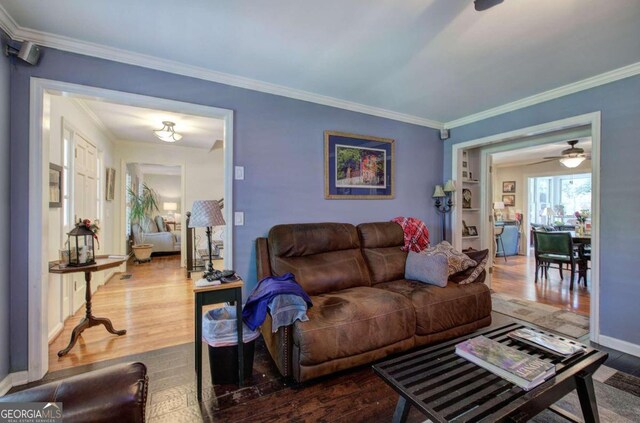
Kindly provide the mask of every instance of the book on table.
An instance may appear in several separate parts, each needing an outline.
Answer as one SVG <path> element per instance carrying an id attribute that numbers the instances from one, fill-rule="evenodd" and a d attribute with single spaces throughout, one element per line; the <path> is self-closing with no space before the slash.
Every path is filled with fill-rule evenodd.
<path id="1" fill-rule="evenodd" d="M 579 346 L 550 335 L 538 332 L 527 328 L 518 329 L 509 333 L 508 336 L 515 340 L 540 349 L 554 355 L 564 357 L 570 357 L 576 354 L 584 352 L 584 349 Z"/>
<path id="2" fill-rule="evenodd" d="M 511 382 L 527 391 L 542 383 L 547 379 L 555 375 L 555 366 L 551 363 L 538 359 L 518 350 L 483 336 L 478 336 L 456 345 L 456 354 L 481 367 Z"/>

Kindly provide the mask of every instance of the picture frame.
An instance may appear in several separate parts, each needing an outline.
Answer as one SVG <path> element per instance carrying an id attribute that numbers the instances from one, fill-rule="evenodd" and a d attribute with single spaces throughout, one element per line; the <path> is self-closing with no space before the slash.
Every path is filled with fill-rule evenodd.
<path id="1" fill-rule="evenodd" d="M 325 149 L 324 154 L 325 189 L 325 199 L 394 199 L 394 174 L 395 170 L 394 157 L 395 140 L 391 139 L 332 131 L 324 131 L 324 138 Z"/>
<path id="2" fill-rule="evenodd" d="M 106 168 L 106 176 L 105 199 L 106 201 L 110 201 L 114 200 L 115 192 L 115 178 L 116 170 L 113 168 Z"/>
<path id="3" fill-rule="evenodd" d="M 463 161 L 462 163 L 462 167 L 466 169 L 467 167 L 468 169 L 468 163 L 467 161 Z"/>
<path id="4" fill-rule="evenodd" d="M 502 202 L 503 202 L 505 207 L 514 207 L 515 205 L 515 195 L 503 195 L 502 198 Z"/>
<path id="5" fill-rule="evenodd" d="M 62 208 L 63 190 L 63 167 L 50 162 L 49 167 L 49 208 Z"/>
<path id="6" fill-rule="evenodd" d="M 502 183 L 502 187 L 503 193 L 515 193 L 516 191 L 516 181 L 503 181 Z"/>
<path id="7" fill-rule="evenodd" d="M 478 236 L 477 226 L 467 226 L 468 234 L 468 236 Z"/>
<path id="8" fill-rule="evenodd" d="M 463 209 L 468 209 L 472 208 L 472 193 L 470 189 L 464 188 L 462 191 L 462 205 Z"/>
<path id="9" fill-rule="evenodd" d="M 463 179 L 467 179 L 469 178 L 468 173 L 467 171 L 462 171 L 462 177 Z"/>

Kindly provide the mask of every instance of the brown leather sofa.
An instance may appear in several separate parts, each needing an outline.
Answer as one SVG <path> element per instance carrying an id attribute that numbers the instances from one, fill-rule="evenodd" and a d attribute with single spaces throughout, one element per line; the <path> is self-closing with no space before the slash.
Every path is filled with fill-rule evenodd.
<path id="1" fill-rule="evenodd" d="M 92 422 L 96 423 L 121 422 L 129 422 L 136 423 L 145 421 L 145 411 L 148 381 L 147 376 L 147 370 L 144 364 L 138 362 L 116 365 L 99 370 L 85 373 L 10 394 L 0 397 L 0 402 L 62 402 L 63 419 L 65 423 L 76 422 Z"/>
<path id="2" fill-rule="evenodd" d="M 484 271 L 473 284 L 460 285 L 451 281 L 443 288 L 403 279 L 407 254 L 399 249 L 404 243 L 402 227 L 392 222 L 360 224 L 356 227 L 350 224 L 330 223 L 277 225 L 270 230 L 267 238 L 259 238 L 256 242 L 258 279 L 291 272 L 313 301 L 313 307 L 308 310 L 309 321 L 296 323 L 272 333 L 272 321 L 268 315 L 261 329 L 267 347 L 282 375 L 289 376 L 300 382 L 377 360 L 390 354 L 464 335 L 491 324 L 491 300 L 488 287 L 483 283 L 485 276 Z"/>

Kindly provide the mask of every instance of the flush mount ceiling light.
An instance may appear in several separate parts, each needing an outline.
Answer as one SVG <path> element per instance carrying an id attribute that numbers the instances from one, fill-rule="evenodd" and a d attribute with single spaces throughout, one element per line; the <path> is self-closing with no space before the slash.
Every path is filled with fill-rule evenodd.
<path id="1" fill-rule="evenodd" d="M 174 142 L 179 141 L 182 137 L 182 135 L 176 132 L 174 128 L 175 123 L 170 121 L 163 121 L 163 128 L 159 130 L 153 130 L 154 134 L 161 140 L 167 142 Z"/>

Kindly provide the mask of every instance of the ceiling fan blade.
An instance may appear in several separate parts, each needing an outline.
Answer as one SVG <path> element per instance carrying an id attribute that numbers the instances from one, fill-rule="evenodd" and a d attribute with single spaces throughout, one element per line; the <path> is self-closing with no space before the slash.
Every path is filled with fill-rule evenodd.
<path id="1" fill-rule="evenodd" d="M 529 166 L 539 164 L 546 163 L 557 159 L 555 158 L 551 158 L 553 159 L 539 161 L 537 162 L 526 164 L 526 166 Z"/>
<path id="2" fill-rule="evenodd" d="M 223 140 L 216 140 L 213 145 L 209 151 L 210 152 L 215 151 L 213 150 L 221 149 L 224 147 L 224 143 Z"/>
<path id="3" fill-rule="evenodd" d="M 546 161 L 551 160 L 560 159 L 566 156 L 551 156 L 549 157 L 545 157 L 542 159 L 548 160 Z"/>
<path id="4" fill-rule="evenodd" d="M 505 0 L 475 0 L 474 2 L 475 10 L 478 11 L 482 11 L 486 10 L 503 2 Z"/>

